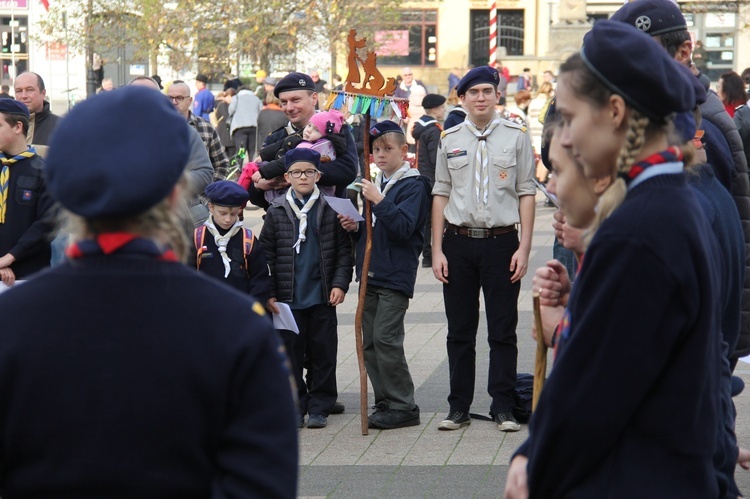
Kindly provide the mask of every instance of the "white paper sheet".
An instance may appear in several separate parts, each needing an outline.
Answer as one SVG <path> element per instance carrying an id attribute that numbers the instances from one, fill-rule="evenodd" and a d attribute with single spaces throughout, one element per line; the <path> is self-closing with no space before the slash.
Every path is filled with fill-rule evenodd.
<path id="1" fill-rule="evenodd" d="M 273 324 L 275 329 L 286 330 L 291 331 L 296 334 L 299 334 L 299 330 L 291 310 L 288 304 L 280 302 L 276 302 L 276 305 L 279 310 L 279 314 L 273 313 Z"/>
<path id="2" fill-rule="evenodd" d="M 351 217 L 356 222 L 363 221 L 364 219 L 356 209 L 349 199 L 333 197 L 334 196 L 323 196 L 324 198 L 334 211 L 338 214 Z"/>

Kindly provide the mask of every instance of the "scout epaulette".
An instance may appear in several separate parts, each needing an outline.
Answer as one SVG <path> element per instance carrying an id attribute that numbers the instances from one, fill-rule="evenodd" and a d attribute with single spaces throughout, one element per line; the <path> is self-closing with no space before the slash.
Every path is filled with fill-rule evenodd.
<path id="1" fill-rule="evenodd" d="M 196 268 L 199 270 L 203 253 L 207 252 L 207 247 L 203 244 L 206 230 L 206 226 L 202 225 L 194 230 L 194 244 L 196 251 Z M 252 251 L 254 243 L 254 238 L 251 229 L 247 228 L 243 228 L 243 243 L 244 267 L 245 271 L 249 273 L 249 267 L 248 258 Z"/>
<path id="2" fill-rule="evenodd" d="M 445 130 L 443 130 L 441 134 L 441 139 L 447 135 L 455 132 L 461 129 L 461 124 L 460 124 Z"/>
<path id="3" fill-rule="evenodd" d="M 505 126 L 509 128 L 511 128 L 520 129 L 524 134 L 527 130 L 528 129 L 526 127 L 520 124 L 510 121 L 507 118 L 502 121 Z"/>

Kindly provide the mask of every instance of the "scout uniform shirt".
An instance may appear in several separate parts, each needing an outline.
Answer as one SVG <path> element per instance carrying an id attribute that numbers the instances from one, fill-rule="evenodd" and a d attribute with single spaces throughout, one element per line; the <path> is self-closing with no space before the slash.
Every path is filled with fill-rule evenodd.
<path id="1" fill-rule="evenodd" d="M 496 114 L 494 119 L 500 119 L 500 123 L 486 138 L 489 172 L 487 203 L 477 200 L 477 183 L 475 165 L 480 140 L 463 124 L 444 131 L 437 157 L 435 183 L 431 194 L 449 197 L 444 213 L 447 222 L 459 226 L 485 228 L 510 226 L 520 222 L 518 197 L 535 194 L 536 190 L 533 180 L 534 170 L 534 157 L 531 142 L 525 127 L 501 118 Z"/>

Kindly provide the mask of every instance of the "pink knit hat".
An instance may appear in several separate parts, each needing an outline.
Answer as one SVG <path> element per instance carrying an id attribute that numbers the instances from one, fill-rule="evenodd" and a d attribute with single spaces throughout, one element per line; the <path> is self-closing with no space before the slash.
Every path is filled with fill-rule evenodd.
<path id="1" fill-rule="evenodd" d="M 324 137 L 330 133 L 339 133 L 344 121 L 343 115 L 339 111 L 334 110 L 330 111 L 317 113 L 312 116 L 309 121 L 311 123 L 319 130 Z"/>

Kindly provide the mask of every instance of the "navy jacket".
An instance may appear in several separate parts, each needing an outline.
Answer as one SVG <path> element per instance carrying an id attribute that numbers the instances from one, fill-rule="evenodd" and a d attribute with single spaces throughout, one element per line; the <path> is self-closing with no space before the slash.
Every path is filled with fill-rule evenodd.
<path id="1" fill-rule="evenodd" d="M 65 498 L 216 498 L 220 497 L 295 498 L 298 467 L 297 419 L 285 356 L 260 304 L 178 262 L 164 262 L 142 256 L 88 256 L 55 268 L 0 295 L 0 400 L 0 494 L 3 498 L 26 497 Z"/>
<path id="2" fill-rule="evenodd" d="M 401 292 L 410 298 L 413 297 L 419 257 L 423 246 L 423 229 L 430 208 L 431 191 L 428 180 L 421 175 L 401 179 L 386 195 L 384 200 L 372 207 L 372 212 L 376 217 L 376 223 L 373 229 L 373 243 L 367 284 Z M 358 240 L 356 248 L 356 279 L 361 280 L 361 276 L 366 240 L 365 222 L 360 222 L 358 231 L 350 233 Z"/>
<path id="3" fill-rule="evenodd" d="M 464 122 L 465 121 L 466 115 L 466 111 L 459 105 L 452 109 L 449 113 L 444 122 L 444 129 L 447 130 L 452 127 Z"/>
<path id="4" fill-rule="evenodd" d="M 527 455 L 530 498 L 656 498 L 669 497 L 704 498 L 719 496 L 713 458 L 719 431 L 720 351 L 720 280 L 714 261 L 720 258 L 713 234 L 683 175 L 660 175 L 647 180 L 630 191 L 624 202 L 598 230 L 586 254 L 569 303 L 569 328 L 563 328 L 557 358 L 529 427 L 529 437 L 517 453 Z"/>
<path id="5" fill-rule="evenodd" d="M 429 179 L 431 187 L 434 183 L 435 177 L 436 158 L 441 136 L 442 128 L 436 119 L 427 115 L 423 115 L 420 119 L 416 121 L 412 130 L 412 135 L 417 142 L 417 156 L 419 173 Z"/>
<path id="6" fill-rule="evenodd" d="M 57 210 L 53 209 L 53 202 L 48 194 L 43 176 L 44 160 L 38 156 L 10 165 L 9 191 L 7 199 L 6 223 L 0 225 L 0 257 L 10 252 L 17 260 L 10 266 L 17 279 L 22 279 L 49 266 L 51 254 L 50 242 L 54 228 L 54 218 Z"/>

